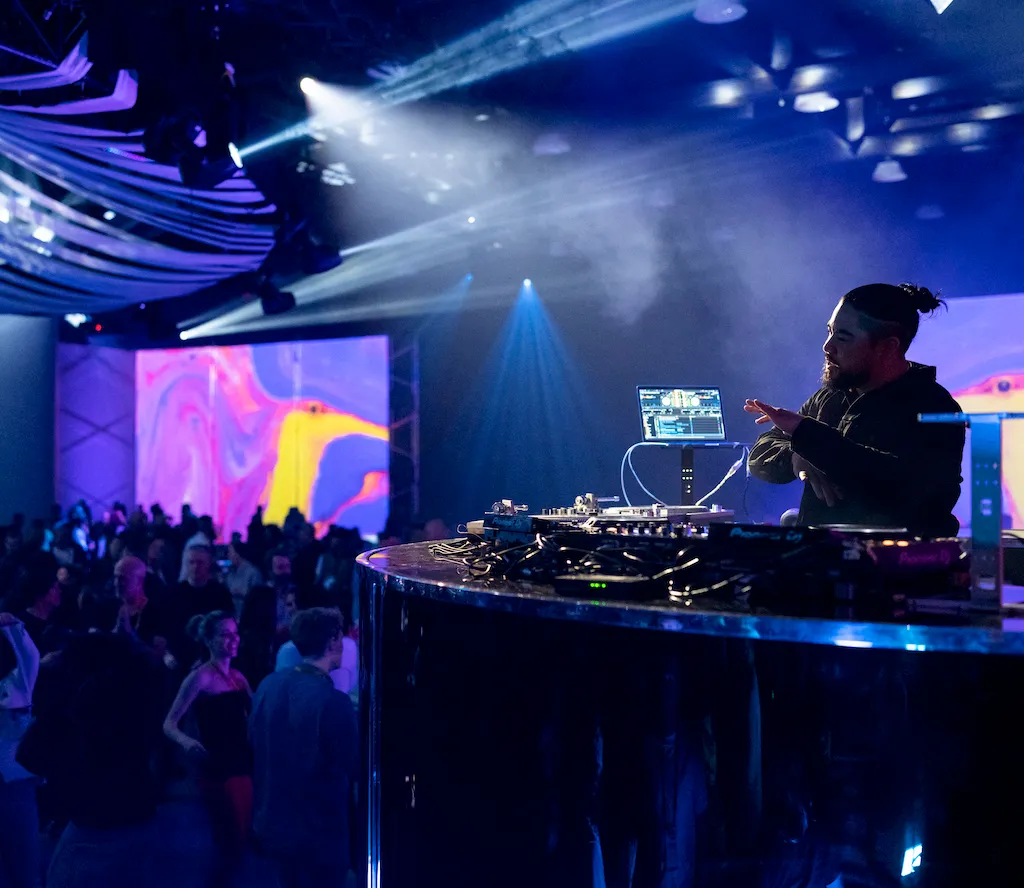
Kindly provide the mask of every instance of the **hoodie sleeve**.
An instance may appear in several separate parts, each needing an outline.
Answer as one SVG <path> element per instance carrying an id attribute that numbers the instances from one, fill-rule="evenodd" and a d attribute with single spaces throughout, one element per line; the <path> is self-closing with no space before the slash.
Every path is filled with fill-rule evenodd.
<path id="1" fill-rule="evenodd" d="M 752 449 L 748 459 L 748 467 L 751 475 L 765 482 L 775 484 L 786 484 L 795 480 L 792 464 L 792 456 L 793 450 L 790 437 L 773 427 L 759 436 Z M 798 412 L 804 416 L 814 418 L 818 412 L 819 393 L 815 393 L 803 404 Z"/>
<path id="2" fill-rule="evenodd" d="M 39 671 L 40 657 L 38 650 L 25 628 L 24 624 L 20 622 L 0 629 L 10 642 L 16 661 L 16 667 L 0 680 L 0 708 L 11 709 L 28 708 L 32 703 L 32 697 Z"/>
<path id="3" fill-rule="evenodd" d="M 927 487 L 932 479 L 954 474 L 959 478 L 959 468 L 964 442 L 964 427 L 955 425 L 943 426 L 939 425 L 919 426 L 907 434 L 896 450 L 883 450 L 853 441 L 839 431 L 809 417 L 798 425 L 791 438 L 792 450 L 809 461 L 842 489 L 895 490 L 907 489 L 914 490 Z"/>

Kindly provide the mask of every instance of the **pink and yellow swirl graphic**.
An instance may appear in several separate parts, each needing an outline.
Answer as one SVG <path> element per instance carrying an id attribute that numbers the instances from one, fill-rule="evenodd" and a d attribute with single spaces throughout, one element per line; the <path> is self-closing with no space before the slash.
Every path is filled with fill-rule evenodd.
<path id="1" fill-rule="evenodd" d="M 993 375 L 977 384 L 952 392 L 965 413 L 1024 413 L 1024 372 Z M 1024 420 L 1005 421 L 1002 428 L 1003 454 L 1002 470 L 1003 474 L 1004 496 L 1003 512 L 1010 516 L 1015 527 L 1024 526 Z"/>
<path id="2" fill-rule="evenodd" d="M 223 540 L 246 528 L 257 505 L 263 505 L 267 523 L 281 523 L 291 507 L 297 507 L 322 531 L 331 524 L 357 527 L 364 533 L 378 533 L 387 518 L 389 432 L 387 339 L 381 336 L 360 339 L 138 352 L 136 369 L 137 499 L 148 506 L 157 501 L 173 515 L 187 502 L 197 514 L 211 514 Z"/>
<path id="3" fill-rule="evenodd" d="M 947 387 L 966 413 L 1024 413 L 1024 340 L 1019 333 L 1024 327 L 1024 293 L 949 299 L 948 310 L 922 322 L 920 332 L 909 353 L 911 359 L 937 366 L 938 381 Z M 1024 419 L 1002 423 L 1004 512 L 1013 527 L 1024 528 Z M 964 531 L 968 530 L 971 517 L 971 461 L 967 449 L 963 463 L 964 482 L 960 500 L 955 511 Z"/>

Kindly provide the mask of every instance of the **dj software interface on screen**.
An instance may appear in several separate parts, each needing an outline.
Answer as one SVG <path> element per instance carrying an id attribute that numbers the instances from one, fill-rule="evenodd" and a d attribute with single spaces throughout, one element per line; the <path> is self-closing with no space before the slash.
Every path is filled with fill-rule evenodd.
<path id="1" fill-rule="evenodd" d="M 722 440 L 725 436 L 720 392 L 716 389 L 685 389 L 649 388 L 640 390 L 639 394 L 646 438 L 653 440 L 677 440 L 681 441 L 704 440 Z"/>

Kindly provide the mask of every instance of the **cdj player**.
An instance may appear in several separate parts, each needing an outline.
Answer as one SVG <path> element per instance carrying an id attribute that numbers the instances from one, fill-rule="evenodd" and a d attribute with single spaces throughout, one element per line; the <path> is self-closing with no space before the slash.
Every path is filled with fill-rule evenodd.
<path id="1" fill-rule="evenodd" d="M 539 534 L 568 533 L 594 537 L 611 536 L 682 538 L 691 535 L 696 529 L 732 519 L 734 512 L 706 506 L 673 506 L 658 504 L 648 506 L 604 507 L 603 503 L 616 502 L 618 498 L 600 499 L 592 493 L 577 497 L 572 506 L 546 509 L 530 515 L 527 506 L 516 505 L 513 500 L 503 500 L 494 504 L 483 520 L 467 523 L 467 533 L 497 543 L 520 544 Z"/>

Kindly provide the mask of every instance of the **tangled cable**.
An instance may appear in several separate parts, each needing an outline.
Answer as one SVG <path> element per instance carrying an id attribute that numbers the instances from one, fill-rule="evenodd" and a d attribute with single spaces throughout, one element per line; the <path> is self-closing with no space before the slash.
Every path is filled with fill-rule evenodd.
<path id="1" fill-rule="evenodd" d="M 579 534 L 537 534 L 528 542 L 503 546 L 497 542 L 470 537 L 459 541 L 433 544 L 429 549 L 436 560 L 456 565 L 461 568 L 466 579 L 481 580 L 529 581 L 541 584 L 551 583 L 556 576 L 596 574 L 629 577 L 641 577 L 665 584 L 667 596 L 689 598 L 730 587 L 744 577 L 741 573 L 700 585 L 697 580 L 711 566 L 693 542 L 669 538 L 644 540 L 642 544 L 630 539 L 607 539 L 591 548 L 582 548 Z"/>

